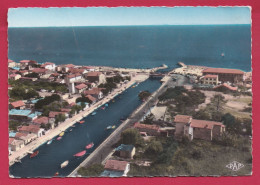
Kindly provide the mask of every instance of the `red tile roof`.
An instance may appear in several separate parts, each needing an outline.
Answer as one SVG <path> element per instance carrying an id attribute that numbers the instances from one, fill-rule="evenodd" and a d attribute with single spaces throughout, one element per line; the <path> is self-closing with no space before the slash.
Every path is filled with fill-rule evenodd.
<path id="1" fill-rule="evenodd" d="M 218 75 L 213 75 L 207 74 L 209 75 L 205 75 L 204 78 L 218 78 Z"/>
<path id="2" fill-rule="evenodd" d="M 8 144 L 12 144 L 15 139 L 13 138 L 9 138 Z"/>
<path id="3" fill-rule="evenodd" d="M 90 90 L 85 90 L 84 93 L 86 95 L 98 95 L 101 91 L 101 89 L 99 88 L 94 88 Z"/>
<path id="4" fill-rule="evenodd" d="M 31 61 L 29 60 L 24 60 L 20 61 L 20 63 L 29 63 Z"/>
<path id="5" fill-rule="evenodd" d="M 74 87 L 80 90 L 86 88 L 87 86 L 88 85 L 81 83 L 83 84 L 80 84 Z"/>
<path id="6" fill-rule="evenodd" d="M 49 111 L 49 116 L 50 118 L 54 118 L 58 115 L 60 114 L 64 114 L 64 112 L 55 112 L 51 111 L 50 113 Z"/>
<path id="7" fill-rule="evenodd" d="M 157 130 L 157 131 L 161 128 L 159 126 L 155 125 L 142 124 L 137 122 L 137 123 L 134 124 L 134 128 L 142 128 L 146 129 Z"/>
<path id="8" fill-rule="evenodd" d="M 215 125 L 218 126 L 225 127 L 225 125 L 224 125 L 220 122 L 210 121 L 204 120 L 200 120 L 192 119 L 191 124 L 190 126 L 194 128 L 203 128 L 210 129 L 212 130 Z"/>
<path id="9" fill-rule="evenodd" d="M 61 108 L 62 109 L 59 111 L 63 112 L 68 113 L 72 110 L 71 109 Z"/>
<path id="10" fill-rule="evenodd" d="M 88 96 L 84 96 L 93 102 L 97 101 L 96 100 L 96 98 L 90 95 L 86 95 Z"/>
<path id="11" fill-rule="evenodd" d="M 15 134 L 15 138 L 19 138 L 23 136 L 27 136 L 29 134 L 25 133 L 18 132 Z"/>
<path id="12" fill-rule="evenodd" d="M 36 119 L 35 120 L 34 118 L 33 123 L 40 124 L 44 123 L 42 124 L 48 124 L 49 120 L 49 118 L 47 117 L 41 117 Z"/>
<path id="13" fill-rule="evenodd" d="M 48 70 L 47 69 L 39 68 L 34 68 L 32 71 L 32 72 L 37 73 L 44 73 Z"/>
<path id="14" fill-rule="evenodd" d="M 25 106 L 25 104 L 22 100 L 18 100 L 20 101 L 12 102 L 11 105 L 15 108 L 19 108 L 17 107 Z"/>
<path id="15" fill-rule="evenodd" d="M 72 68 L 76 66 L 72 64 L 68 64 L 64 66 L 70 68 Z"/>
<path id="16" fill-rule="evenodd" d="M 201 72 L 206 73 L 221 73 L 236 74 L 244 74 L 244 72 L 240 70 L 236 69 L 232 69 L 220 68 L 209 68 L 205 69 Z"/>
<path id="17" fill-rule="evenodd" d="M 96 72 L 91 72 L 87 73 L 87 77 L 93 77 L 101 75 L 103 73 L 99 72 L 95 71 Z"/>
<path id="18" fill-rule="evenodd" d="M 107 160 L 104 168 L 108 170 L 121 171 L 125 171 L 126 168 L 128 163 L 127 161 L 110 160 L 109 160 Z"/>
<path id="19" fill-rule="evenodd" d="M 10 63 L 15 62 L 13 60 L 9 59 L 8 58 L 8 63 Z"/>
<path id="20" fill-rule="evenodd" d="M 38 133 L 40 129 L 40 126 L 38 125 L 30 125 L 28 126 L 22 126 L 22 127 L 18 129 L 18 131 L 22 131 L 34 133 Z"/>
<path id="21" fill-rule="evenodd" d="M 176 115 L 174 119 L 174 122 L 179 123 L 189 123 L 192 118 L 191 116 L 183 115 Z"/>
<path id="22" fill-rule="evenodd" d="M 225 83 L 214 87 L 214 89 L 216 89 L 222 87 L 228 88 L 229 90 L 233 91 L 237 91 L 238 88 L 237 87 L 233 87 Z"/>
<path id="23" fill-rule="evenodd" d="M 82 73 L 86 70 L 85 69 L 71 68 L 69 71 L 69 72 L 74 74 L 77 73 Z"/>
<path id="24" fill-rule="evenodd" d="M 48 65 L 55 65 L 55 64 L 50 62 L 46 62 L 46 63 L 41 65 L 41 67 L 44 67 Z"/>
<path id="25" fill-rule="evenodd" d="M 71 74 L 66 77 L 68 78 L 74 78 L 82 75 L 78 73 L 76 74 Z"/>

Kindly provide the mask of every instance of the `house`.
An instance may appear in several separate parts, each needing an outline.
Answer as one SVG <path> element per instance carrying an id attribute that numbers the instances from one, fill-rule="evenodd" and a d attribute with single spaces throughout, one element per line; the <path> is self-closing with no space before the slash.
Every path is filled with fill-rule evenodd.
<path id="1" fill-rule="evenodd" d="M 97 82 L 99 84 L 106 83 L 106 77 L 103 73 L 96 71 L 92 72 L 87 72 L 89 73 L 85 74 L 85 78 L 90 82 Z"/>
<path id="2" fill-rule="evenodd" d="M 38 118 L 33 120 L 32 123 L 33 124 L 41 126 L 42 124 L 45 125 L 50 124 L 51 125 L 51 129 L 55 128 L 54 127 L 54 123 L 50 123 L 49 120 L 49 118 L 45 116 L 41 117 Z"/>
<path id="3" fill-rule="evenodd" d="M 68 71 L 76 66 L 72 64 L 68 64 L 66 65 L 60 65 L 56 67 L 56 71 L 68 73 L 66 72 L 70 72 Z"/>
<path id="4" fill-rule="evenodd" d="M 9 138 L 9 140 L 8 144 L 11 149 L 11 151 L 16 151 L 24 147 L 24 142 L 22 140 L 18 140 L 14 138 Z"/>
<path id="5" fill-rule="evenodd" d="M 103 94 L 101 90 L 101 88 L 94 88 L 90 90 L 85 90 L 84 93 L 86 96 L 89 95 L 93 96 L 94 98 L 99 99 L 103 98 Z"/>
<path id="6" fill-rule="evenodd" d="M 21 77 L 21 75 L 19 74 L 11 74 L 10 76 L 9 74 L 9 79 L 16 80 L 20 79 Z"/>
<path id="7" fill-rule="evenodd" d="M 86 84 L 82 83 L 76 86 L 75 87 L 75 93 L 81 94 L 84 90 L 86 90 L 88 86 Z"/>
<path id="8" fill-rule="evenodd" d="M 210 74 L 203 76 L 201 79 L 202 84 L 204 84 L 217 85 L 219 83 L 218 80 L 218 75 L 213 75 Z"/>
<path id="9" fill-rule="evenodd" d="M 127 176 L 128 171 L 129 173 L 130 168 L 130 164 L 126 161 L 111 160 L 107 160 L 104 168 L 105 169 L 104 172 L 102 172 L 101 176 L 106 177 L 116 177 Z"/>
<path id="10" fill-rule="evenodd" d="M 90 95 L 84 96 L 87 98 L 92 102 L 92 104 L 96 103 L 97 99 L 94 97 Z"/>
<path id="11" fill-rule="evenodd" d="M 81 80 L 82 78 L 81 74 L 77 73 L 78 74 L 71 74 L 66 76 L 65 80 L 67 84 L 75 82 Z"/>
<path id="12" fill-rule="evenodd" d="M 69 71 L 70 73 L 75 74 L 80 73 L 78 74 L 83 74 L 87 73 L 87 70 L 83 68 L 70 68 Z"/>
<path id="13" fill-rule="evenodd" d="M 50 112 L 49 113 L 49 121 L 50 123 L 54 123 L 55 121 L 56 116 L 58 116 L 60 114 L 65 115 L 66 118 L 68 118 L 69 114 L 65 112 L 56 112 L 52 111 Z"/>
<path id="14" fill-rule="evenodd" d="M 28 70 L 22 70 L 20 71 L 19 71 L 22 76 L 24 76 L 30 73 L 29 72 Z"/>
<path id="15" fill-rule="evenodd" d="M 37 64 L 37 62 L 32 60 L 24 60 L 20 61 L 20 68 L 22 69 L 26 69 L 24 68 L 28 67 L 30 68 L 33 64 Z"/>
<path id="16" fill-rule="evenodd" d="M 56 79 L 56 81 L 54 82 L 64 84 L 65 83 L 65 79 Z"/>
<path id="17" fill-rule="evenodd" d="M 17 132 L 15 136 L 15 139 L 20 140 L 22 140 L 23 141 L 25 145 L 29 143 L 37 138 L 37 135 L 35 134 L 31 134 L 25 133 Z"/>
<path id="18" fill-rule="evenodd" d="M 119 151 L 119 155 L 120 157 L 133 159 L 133 157 L 135 154 L 135 147 L 133 145 L 129 145 L 121 144 L 120 146 L 116 148 L 116 151 Z"/>
<path id="19" fill-rule="evenodd" d="M 16 62 L 15 62 L 12 60 L 8 59 L 8 66 L 9 68 L 16 67 Z"/>
<path id="20" fill-rule="evenodd" d="M 218 80 L 222 82 L 222 83 L 227 82 L 235 83 L 242 82 L 243 80 L 244 72 L 240 70 L 236 69 L 232 69 L 218 68 L 207 68 L 202 71 L 203 75 L 203 76 L 208 75 L 218 75 Z"/>
<path id="21" fill-rule="evenodd" d="M 134 124 L 134 129 L 135 127 L 138 131 L 139 129 L 139 132 L 145 132 L 148 134 L 146 135 L 153 136 L 159 136 L 160 134 L 160 127 L 156 125 L 154 125 L 142 124 L 137 122 L 137 123 Z"/>
<path id="22" fill-rule="evenodd" d="M 11 109 L 9 112 L 9 119 L 13 119 L 21 121 L 23 120 L 27 120 L 29 119 L 28 117 L 31 113 L 33 111 L 25 109 L 23 110 L 15 109 Z"/>
<path id="23" fill-rule="evenodd" d="M 34 134 L 38 137 L 41 137 L 43 135 L 44 129 L 40 128 L 40 126 L 38 125 L 34 125 L 32 124 L 28 126 L 23 126 L 19 128 L 18 129 L 19 132 L 24 133 L 30 134 Z"/>
<path id="24" fill-rule="evenodd" d="M 226 83 L 222 83 L 224 84 L 221 84 L 217 86 L 216 85 L 213 89 L 216 91 L 226 92 L 229 91 L 233 91 L 233 92 L 238 90 L 238 88 L 236 87 L 231 86 Z"/>
<path id="25" fill-rule="evenodd" d="M 89 103 L 85 102 L 79 102 L 76 104 L 81 106 L 82 103 L 86 104 L 85 105 L 84 111 L 85 110 L 89 108 Z"/>
<path id="26" fill-rule="evenodd" d="M 25 81 L 37 81 L 37 78 L 23 77 L 21 77 L 20 80 Z"/>
<path id="27" fill-rule="evenodd" d="M 10 108 L 13 109 L 21 109 L 19 110 L 25 109 L 25 103 L 21 100 L 13 102 L 10 103 Z"/>
<path id="28" fill-rule="evenodd" d="M 41 68 L 47 69 L 48 70 L 55 71 L 56 65 L 55 64 L 50 62 L 46 62 L 46 63 L 41 65 Z"/>
<path id="29" fill-rule="evenodd" d="M 192 117 L 191 116 L 183 115 L 176 115 L 174 121 L 176 125 L 175 132 L 175 137 L 176 139 L 180 139 L 185 136 L 185 137 L 189 138 L 189 140 L 197 139 L 201 139 L 209 141 L 219 138 L 225 131 L 225 125 L 224 125 L 220 122 L 192 119 Z"/>
<path id="30" fill-rule="evenodd" d="M 39 74 L 39 76 L 41 76 L 45 74 L 47 74 L 45 73 L 49 70 L 42 68 L 35 68 L 31 70 L 33 71 L 31 72 Z"/>

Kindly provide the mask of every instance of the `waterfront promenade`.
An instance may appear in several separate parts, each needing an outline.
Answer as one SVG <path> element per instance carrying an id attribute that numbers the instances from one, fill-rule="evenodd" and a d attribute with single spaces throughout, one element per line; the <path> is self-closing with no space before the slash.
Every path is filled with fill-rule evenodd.
<path id="1" fill-rule="evenodd" d="M 164 92 L 167 88 L 168 84 L 172 81 L 171 78 L 167 78 L 167 80 L 161 85 L 159 89 L 158 89 L 149 97 L 147 101 L 146 101 L 142 104 L 130 115 L 128 119 L 121 124 L 109 137 L 105 140 L 87 157 L 75 170 L 70 173 L 69 177 L 75 177 L 77 176 L 77 172 L 80 167 L 87 167 L 91 165 L 92 164 L 98 163 L 102 163 L 104 159 L 107 159 L 107 156 L 111 153 L 113 149 L 113 145 L 117 143 L 119 141 L 121 133 L 127 128 L 131 126 L 142 118 L 147 111 L 149 110 L 150 106 L 155 104 L 159 95 Z"/>
<path id="2" fill-rule="evenodd" d="M 88 116 L 90 114 L 96 109 L 106 103 L 113 99 L 116 96 L 134 84 L 134 83 L 139 82 L 146 80 L 149 76 L 150 75 L 136 75 L 134 78 L 133 76 L 131 80 L 127 83 L 122 85 L 118 88 L 113 91 L 107 96 L 86 110 L 81 112 L 73 117 L 66 120 L 57 127 L 51 130 L 43 136 L 39 138 L 38 138 L 24 147 L 17 151 L 12 153 L 13 154 L 9 156 L 9 165 L 12 165 L 17 159 L 21 159 L 22 158 L 33 151 L 40 146 L 56 136 L 70 127 L 74 124 L 79 121 L 84 117 Z"/>

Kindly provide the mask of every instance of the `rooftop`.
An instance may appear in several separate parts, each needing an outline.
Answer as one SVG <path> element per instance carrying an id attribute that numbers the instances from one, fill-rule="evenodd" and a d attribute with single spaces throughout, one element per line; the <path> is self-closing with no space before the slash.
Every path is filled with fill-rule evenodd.
<path id="1" fill-rule="evenodd" d="M 213 75 L 207 74 L 209 75 L 205 75 L 204 78 L 218 78 L 218 75 Z"/>
<path id="2" fill-rule="evenodd" d="M 133 150 L 134 146 L 132 145 L 128 145 L 122 144 L 116 148 L 116 151 L 130 151 L 131 152 Z"/>
<path id="3" fill-rule="evenodd" d="M 80 90 L 86 88 L 87 86 L 87 85 L 83 83 L 81 84 L 80 84 L 74 87 Z"/>
<path id="4" fill-rule="evenodd" d="M 191 123 L 191 127 L 196 128 L 203 128 L 210 129 L 212 130 L 215 125 L 218 126 L 225 127 L 225 125 L 224 125 L 220 122 L 210 121 L 204 120 L 200 120 L 192 119 Z"/>
<path id="5" fill-rule="evenodd" d="M 9 115 L 15 115 L 24 116 L 28 116 L 31 112 L 31 110 L 25 110 L 27 109 L 22 110 L 12 109 L 9 111 Z"/>
<path id="6" fill-rule="evenodd" d="M 33 120 L 33 123 L 40 124 L 48 124 L 49 120 L 49 118 L 44 116 L 45 117 L 36 118 L 38 119 Z"/>
<path id="7" fill-rule="evenodd" d="M 237 87 L 233 87 L 229 85 L 226 83 L 219 85 L 214 87 L 214 89 L 221 88 L 219 87 L 224 87 L 232 91 L 237 91 L 238 88 Z"/>
<path id="8" fill-rule="evenodd" d="M 244 72 L 240 70 L 236 69 L 232 69 L 220 68 L 209 68 L 205 69 L 201 72 L 206 73 L 221 73 L 236 74 L 244 74 Z"/>
<path id="9" fill-rule="evenodd" d="M 92 77 L 95 76 L 93 77 L 101 75 L 103 73 L 99 72 L 95 71 L 96 72 L 91 72 L 87 73 L 87 77 Z"/>
<path id="10" fill-rule="evenodd" d="M 13 102 L 10 104 L 15 108 L 22 107 L 20 106 L 25 106 L 25 103 L 21 100 Z"/>
<path id="11" fill-rule="evenodd" d="M 155 125 L 142 124 L 137 122 L 137 123 L 134 124 L 134 128 L 142 128 L 146 129 L 159 130 L 159 126 Z"/>
<path id="12" fill-rule="evenodd" d="M 107 170 L 119 171 L 123 171 L 125 170 L 128 163 L 127 161 L 110 160 L 109 160 L 107 160 L 104 168 Z"/>
<path id="13" fill-rule="evenodd" d="M 191 116 L 185 115 L 176 115 L 174 118 L 174 122 L 179 123 L 189 123 L 192 118 Z"/>

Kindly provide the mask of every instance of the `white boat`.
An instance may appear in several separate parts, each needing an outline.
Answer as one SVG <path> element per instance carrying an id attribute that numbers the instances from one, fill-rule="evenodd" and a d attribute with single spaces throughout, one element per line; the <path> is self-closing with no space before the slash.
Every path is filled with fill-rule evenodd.
<path id="1" fill-rule="evenodd" d="M 53 140 L 49 140 L 47 143 L 47 145 L 51 144 Z"/>
<path id="2" fill-rule="evenodd" d="M 63 168 L 67 166 L 69 162 L 68 160 L 66 161 L 61 164 L 61 168 Z"/>

